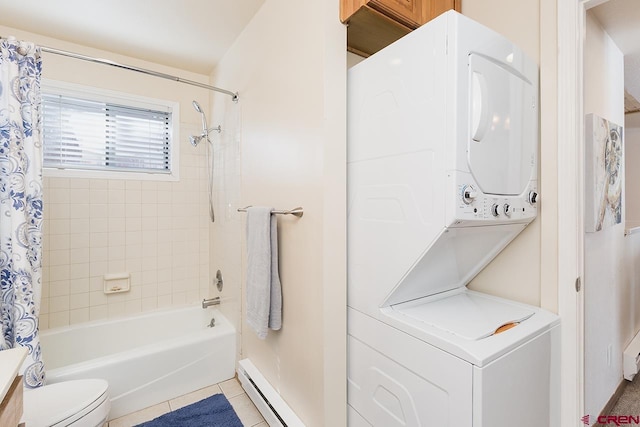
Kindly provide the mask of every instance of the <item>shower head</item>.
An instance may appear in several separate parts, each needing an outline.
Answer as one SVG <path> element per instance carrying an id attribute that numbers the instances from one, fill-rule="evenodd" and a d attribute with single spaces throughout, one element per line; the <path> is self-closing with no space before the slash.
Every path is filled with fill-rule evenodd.
<path id="1" fill-rule="evenodd" d="M 203 114 L 203 111 L 200 105 L 197 101 L 193 100 L 192 103 L 193 106 L 196 111 L 202 114 Z"/>
<path id="2" fill-rule="evenodd" d="M 198 145 L 203 138 L 210 142 L 208 136 L 211 131 L 216 130 L 219 134 L 221 131 L 221 127 L 220 125 L 214 128 L 209 129 L 207 124 L 206 117 L 205 113 L 200 105 L 197 101 L 193 100 L 192 103 L 193 106 L 196 111 L 201 114 L 202 124 L 202 133 L 197 136 L 191 135 L 189 138 L 190 143 L 195 147 Z"/>
<path id="3" fill-rule="evenodd" d="M 194 108 L 197 112 L 201 114 L 202 126 L 202 134 L 204 135 L 208 133 L 207 131 L 208 127 L 205 113 L 200 105 L 197 101 L 193 100 L 192 104 Z"/>
<path id="4" fill-rule="evenodd" d="M 200 135 L 196 136 L 192 135 L 190 137 L 189 135 L 189 140 L 192 146 L 196 147 L 205 136 L 206 135 Z"/>
<path id="5" fill-rule="evenodd" d="M 197 136 L 190 136 L 189 141 L 195 148 L 203 138 L 206 138 L 208 141 L 208 133 L 207 129 L 208 127 L 205 114 L 202 108 L 199 103 L 195 100 L 193 100 L 192 103 L 193 106 L 196 111 L 201 114 L 202 126 L 202 131 L 201 135 Z"/>

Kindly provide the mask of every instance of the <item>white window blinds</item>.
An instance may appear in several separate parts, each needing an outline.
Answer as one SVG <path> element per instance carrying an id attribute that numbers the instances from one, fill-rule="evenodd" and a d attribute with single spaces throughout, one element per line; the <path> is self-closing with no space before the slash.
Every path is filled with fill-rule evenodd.
<path id="1" fill-rule="evenodd" d="M 171 143 L 172 119 L 170 109 L 159 111 L 84 99 L 63 95 L 43 93 L 44 155 L 44 168 L 140 172 L 167 174 L 171 173 Z"/>

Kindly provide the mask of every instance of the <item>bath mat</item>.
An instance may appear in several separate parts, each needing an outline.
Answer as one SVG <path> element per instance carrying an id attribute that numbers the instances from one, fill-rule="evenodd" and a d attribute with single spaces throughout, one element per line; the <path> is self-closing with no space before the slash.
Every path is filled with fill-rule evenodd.
<path id="1" fill-rule="evenodd" d="M 216 394 L 212 396 L 192 404 L 163 415 L 145 423 L 139 424 L 134 427 L 231 427 L 243 427 L 243 425 L 229 402 L 223 394 Z"/>

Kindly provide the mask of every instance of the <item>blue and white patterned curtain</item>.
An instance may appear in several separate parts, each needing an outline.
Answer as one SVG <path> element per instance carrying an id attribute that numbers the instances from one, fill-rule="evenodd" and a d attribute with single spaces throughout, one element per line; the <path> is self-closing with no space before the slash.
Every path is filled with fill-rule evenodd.
<path id="1" fill-rule="evenodd" d="M 42 271 L 42 146 L 41 97 L 40 90 L 41 68 L 40 49 L 31 43 L 22 42 L 10 39 L 0 39 L 0 318 L 1 322 L 0 350 L 22 346 L 28 348 L 28 355 L 22 368 L 25 387 L 32 388 L 44 385 L 44 366 L 41 359 L 41 351 L 38 332 Z"/>

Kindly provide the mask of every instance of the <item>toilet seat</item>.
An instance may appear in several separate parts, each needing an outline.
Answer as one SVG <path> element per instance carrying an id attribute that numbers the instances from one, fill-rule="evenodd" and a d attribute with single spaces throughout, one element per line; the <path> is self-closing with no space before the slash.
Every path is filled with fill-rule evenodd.
<path id="1" fill-rule="evenodd" d="M 29 427 L 60 427 L 64 426 L 93 427 L 102 426 L 107 420 L 111 404 L 109 398 L 107 381 L 99 379 L 85 379 L 60 382 L 44 386 L 36 389 L 25 391 L 24 396 L 24 413 L 22 421 Z"/>

